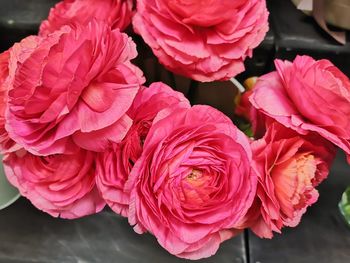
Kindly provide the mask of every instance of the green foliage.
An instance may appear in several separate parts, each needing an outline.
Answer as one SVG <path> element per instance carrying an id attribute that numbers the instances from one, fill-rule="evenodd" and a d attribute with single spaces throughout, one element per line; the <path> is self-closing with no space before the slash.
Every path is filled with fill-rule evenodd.
<path id="1" fill-rule="evenodd" d="M 350 226 L 350 185 L 343 194 L 340 202 L 339 203 L 339 208 L 341 212 L 341 213 L 345 219 L 349 226 Z"/>

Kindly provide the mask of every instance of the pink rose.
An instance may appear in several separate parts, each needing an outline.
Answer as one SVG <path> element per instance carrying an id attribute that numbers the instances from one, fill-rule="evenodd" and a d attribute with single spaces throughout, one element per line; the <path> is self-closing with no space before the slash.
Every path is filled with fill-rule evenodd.
<path id="1" fill-rule="evenodd" d="M 6 51 L 0 54 L 0 153 L 4 154 L 4 153 L 18 150 L 20 147 L 9 137 L 7 132 L 5 128 L 5 113 L 7 105 L 8 93 L 8 86 L 6 82 L 8 75 L 9 69 L 8 71 L 9 57 L 9 51 Z"/>
<path id="2" fill-rule="evenodd" d="M 133 19 L 133 25 L 136 32 L 140 34 L 153 51 L 163 65 L 173 72 L 201 81 L 226 80 L 244 71 L 244 61 L 247 56 L 252 56 L 252 50 L 259 45 L 268 30 L 268 13 L 265 0 L 208 0 L 200 1 L 178 0 L 137 0 L 137 12 Z"/>
<path id="3" fill-rule="evenodd" d="M 220 112 L 208 106 L 195 106 L 190 109 L 179 109 L 153 124 L 145 140 L 142 154 L 134 166 L 126 185 L 126 190 L 131 191 L 129 213 L 129 222 L 133 225 L 136 232 L 141 233 L 147 231 L 155 235 L 159 243 L 172 254 L 182 258 L 197 259 L 208 257 L 216 253 L 219 247 L 220 243 L 232 237 L 238 232 L 237 227 L 251 205 L 255 195 L 257 180 L 251 169 L 251 151 L 248 138 L 234 126 L 229 118 Z"/>
<path id="4" fill-rule="evenodd" d="M 88 150 L 103 151 L 108 145 L 110 141 L 119 142 L 126 134 L 131 124 L 131 120 L 126 113 L 130 106 L 143 81 L 142 72 L 129 61 L 137 56 L 135 45 L 129 37 L 118 30 L 111 30 L 107 24 L 94 21 L 85 27 L 72 28 L 67 26 L 43 38 L 32 36 L 25 39 L 12 48 L 10 54 L 9 77 L 10 86 L 6 128 L 11 138 L 30 152 L 34 154 L 44 155 L 74 152 L 77 145 Z"/>
<path id="5" fill-rule="evenodd" d="M 43 21 L 40 27 L 39 35 L 44 36 L 54 32 L 54 31 L 59 30 L 62 26 L 74 23 L 79 23 L 85 25 L 93 19 L 102 20 L 106 22 L 114 29 L 118 28 L 123 31 L 130 23 L 132 15 L 133 1 L 131 0 L 80 0 L 64 0 L 56 4 L 55 8 L 51 8 L 49 16 L 47 20 Z"/>
<path id="6" fill-rule="evenodd" d="M 247 216 L 251 230 L 260 237 L 272 238 L 274 232 L 281 233 L 281 229 L 285 226 L 294 227 L 299 224 L 302 216 L 308 207 L 316 202 L 319 195 L 315 187 L 319 185 L 328 175 L 331 164 L 335 156 L 335 147 L 316 133 L 309 133 L 305 137 L 277 123 L 273 123 L 268 129 L 264 137 L 252 143 L 253 157 L 253 168 L 258 176 L 258 181 L 257 194 L 255 202 Z"/>
<path id="7" fill-rule="evenodd" d="M 154 120 L 157 114 L 162 111 L 172 111 L 181 108 L 190 108 L 190 104 L 183 94 L 175 91 L 163 83 L 153 83 L 150 87 L 141 89 L 137 95 L 128 113 L 132 119 L 133 123 L 128 133 L 121 143 L 112 145 L 112 147 L 104 152 L 99 154 L 97 160 L 96 176 L 97 180 L 97 185 L 108 205 L 117 213 L 127 217 L 129 205 L 129 193 L 123 190 L 132 168 L 142 153 L 143 143 Z"/>
<path id="8" fill-rule="evenodd" d="M 77 218 L 96 213 L 102 210 L 105 204 L 98 192 L 95 182 L 95 174 L 94 153 L 82 150 L 72 155 L 55 155 L 43 157 L 33 155 L 23 150 L 19 151 L 5 156 L 4 163 L 5 172 L 9 181 L 20 190 L 21 195 L 26 197 L 39 209 L 55 217 L 71 219 Z"/>
<path id="9" fill-rule="evenodd" d="M 348 78 L 328 60 L 324 60 L 316 61 L 307 56 L 298 56 L 293 63 L 286 61 L 285 62 L 278 60 L 275 62 L 277 70 L 260 78 L 257 83 L 253 94 L 250 99 L 254 107 L 262 113 L 284 125 L 295 130 L 301 134 L 306 134 L 312 130 L 341 148 L 347 153 L 349 162 L 350 161 L 350 82 Z"/>

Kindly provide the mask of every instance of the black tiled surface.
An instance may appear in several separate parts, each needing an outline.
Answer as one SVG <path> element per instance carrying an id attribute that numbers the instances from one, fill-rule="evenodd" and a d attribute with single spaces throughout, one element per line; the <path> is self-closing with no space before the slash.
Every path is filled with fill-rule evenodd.
<path id="1" fill-rule="evenodd" d="M 148 234 L 140 235 L 136 234 L 125 219 L 120 217 L 107 209 L 99 214 L 76 220 L 66 220 L 53 218 L 36 209 L 26 200 L 22 198 L 11 206 L 0 212 L 0 263 L 27 263 L 32 262 L 39 263 L 78 263 L 93 262 L 110 263 L 165 263 L 179 263 L 192 261 L 179 259 L 169 254 L 159 246 L 154 237 Z M 246 263 L 246 255 L 243 234 L 224 243 L 217 254 L 211 258 L 198 261 L 204 263 Z"/>
<path id="2" fill-rule="evenodd" d="M 59 0 L 0 0 L 0 34 L 1 38 L 0 45 L 0 51 L 7 49 L 15 42 L 19 41 L 23 38 L 29 35 L 38 33 L 37 32 L 41 21 L 47 17 L 50 7 L 54 6 Z"/>
<path id="3" fill-rule="evenodd" d="M 299 10 L 297 10 L 290 0 L 268 0 L 268 5 L 270 12 L 271 27 L 274 32 L 275 38 L 275 57 L 283 59 L 293 60 L 296 55 L 309 55 L 317 59 L 325 58 L 330 60 L 342 70 L 346 74 L 350 77 L 350 69 L 349 65 L 350 57 L 350 42 L 345 45 L 340 45 L 319 27 L 312 17 L 307 16 Z"/>

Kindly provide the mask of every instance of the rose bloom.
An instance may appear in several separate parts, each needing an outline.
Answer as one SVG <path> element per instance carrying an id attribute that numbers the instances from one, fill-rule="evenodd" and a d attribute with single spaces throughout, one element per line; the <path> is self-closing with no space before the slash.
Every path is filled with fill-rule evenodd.
<path id="1" fill-rule="evenodd" d="M 9 57 L 9 51 L 6 51 L 0 54 L 0 153 L 5 154 L 3 153 L 10 152 L 11 152 L 19 149 L 20 147 L 10 138 L 9 137 L 7 132 L 5 128 L 5 113 L 7 105 L 8 91 L 8 86 L 6 82 L 8 75 L 9 69 L 8 71 Z"/>
<path id="2" fill-rule="evenodd" d="M 199 81 L 226 80 L 244 71 L 244 61 L 247 56 L 252 56 L 252 50 L 259 45 L 268 30 L 268 13 L 265 0 L 207 0 L 203 1 L 187 0 L 137 0 L 137 11 L 133 19 L 134 30 L 141 35 L 146 43 L 150 46 L 160 62 L 171 71 Z"/>
<path id="3" fill-rule="evenodd" d="M 303 136 L 277 123 L 271 124 L 263 138 L 252 143 L 253 159 L 253 168 L 258 176 L 258 180 L 257 195 L 254 204 L 247 215 L 247 226 L 251 226 L 252 231 L 260 237 L 265 238 L 272 238 L 274 232 L 281 233 L 281 228 L 285 226 L 294 227 L 299 224 L 302 216 L 308 207 L 316 202 L 319 195 L 316 188 L 328 175 L 331 164 L 335 156 L 335 147 L 316 133 L 311 133 L 306 136 Z"/>
<path id="4" fill-rule="evenodd" d="M 7 178 L 14 186 L 18 188 L 22 196 L 27 198 L 39 209 L 55 217 L 59 217 L 69 219 L 77 218 L 96 213 L 102 210 L 105 205 L 105 203 L 98 193 L 95 182 L 95 176 L 94 153 L 83 150 L 79 150 L 75 154 L 69 155 L 62 154 L 42 157 L 33 155 L 22 149 L 22 150 L 6 155 L 4 159 L 4 167 Z"/>
<path id="5" fill-rule="evenodd" d="M 133 123 L 129 131 L 121 143 L 114 144 L 104 152 L 99 154 L 97 160 L 96 178 L 98 187 L 103 197 L 111 208 L 117 213 L 127 217 L 129 205 L 129 193 L 124 191 L 124 187 L 133 166 L 141 155 L 143 147 L 143 143 L 154 120 L 158 113 L 162 111 L 167 112 L 183 108 L 190 108 L 190 104 L 183 94 L 175 91 L 163 83 L 154 83 L 148 88 L 142 88 L 137 95 L 128 113 L 132 119 Z"/>
<path id="6" fill-rule="evenodd" d="M 302 134 L 306 134 L 310 131 L 316 132 L 323 137 L 341 148 L 347 153 L 349 162 L 350 161 L 350 82 L 348 78 L 328 60 L 322 60 L 316 61 L 310 57 L 306 56 L 298 56 L 293 62 L 276 60 L 275 62 L 277 70 L 260 78 L 257 83 L 253 95 L 249 98 L 255 108 L 265 115 L 277 121 L 285 126 L 293 129 Z"/>
<path id="7" fill-rule="evenodd" d="M 64 0 L 56 4 L 55 8 L 51 8 L 48 19 L 42 22 L 39 33 L 40 36 L 44 36 L 54 32 L 54 31 L 59 30 L 62 26 L 74 23 L 79 23 L 85 25 L 92 19 L 102 20 L 106 22 L 114 29 L 118 28 L 123 31 L 130 23 L 132 15 L 133 1 L 131 0 L 104 0 L 100 1 L 92 0 Z"/>
<path id="8" fill-rule="evenodd" d="M 246 90 L 245 92 L 235 98 L 235 115 L 239 116 L 249 122 L 250 122 L 251 126 L 250 128 L 254 138 L 257 139 L 263 137 L 266 131 L 266 127 L 270 121 L 270 119 L 253 107 L 250 101 L 250 97 L 253 93 L 254 88 L 258 77 L 252 77 L 247 79 L 244 83 Z"/>
<path id="9" fill-rule="evenodd" d="M 67 26 L 44 38 L 32 36 L 25 39 L 13 47 L 10 52 L 9 77 L 10 87 L 8 104 L 6 116 L 6 128 L 11 138 L 33 154 L 45 155 L 74 152 L 77 145 L 88 150 L 103 151 L 110 141 L 120 141 L 126 134 L 132 121 L 126 114 L 143 81 L 142 72 L 129 61 L 137 56 L 135 45 L 129 37 L 118 30 L 112 30 L 104 23 L 94 21 L 84 28 L 79 26 L 72 28 Z"/>
<path id="10" fill-rule="evenodd" d="M 232 237 L 238 232 L 235 228 L 240 225 L 242 219 L 251 205 L 255 195 L 257 180 L 251 169 L 251 150 L 247 137 L 234 126 L 229 118 L 220 112 L 208 106 L 195 106 L 190 109 L 179 109 L 153 124 L 145 140 L 142 154 L 134 166 L 126 185 L 126 190 L 131 191 L 129 213 L 129 222 L 133 225 L 136 232 L 141 233 L 148 231 L 154 235 L 162 246 L 172 254 L 182 258 L 197 259 L 208 257 L 216 253 L 219 247 L 220 243 Z"/>

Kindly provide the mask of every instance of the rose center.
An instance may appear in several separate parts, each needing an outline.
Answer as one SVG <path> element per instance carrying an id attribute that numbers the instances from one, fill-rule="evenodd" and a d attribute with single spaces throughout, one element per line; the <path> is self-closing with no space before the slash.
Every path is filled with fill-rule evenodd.
<path id="1" fill-rule="evenodd" d="M 185 204 L 192 206 L 200 206 L 207 203 L 211 198 L 211 194 L 213 191 L 212 183 L 213 177 L 197 169 L 192 169 L 192 171 L 182 180 L 181 199 Z"/>
<path id="2" fill-rule="evenodd" d="M 191 173 L 187 176 L 187 180 L 191 182 L 191 181 L 195 181 L 202 176 L 202 172 L 198 170 L 193 169 Z"/>
<path id="3" fill-rule="evenodd" d="M 272 177 L 275 187 L 275 194 L 279 201 L 283 213 L 289 218 L 294 218 L 294 212 L 300 210 L 314 202 L 315 194 L 315 190 L 312 182 L 316 175 L 317 163 L 314 156 L 310 154 L 299 154 L 281 164 L 277 165 L 272 172 Z"/>
<path id="4" fill-rule="evenodd" d="M 145 141 L 148 133 L 151 126 L 151 122 L 149 121 L 144 121 L 142 122 L 141 122 L 138 128 L 138 135 L 140 139 L 140 142 L 142 148 L 143 146 Z"/>

